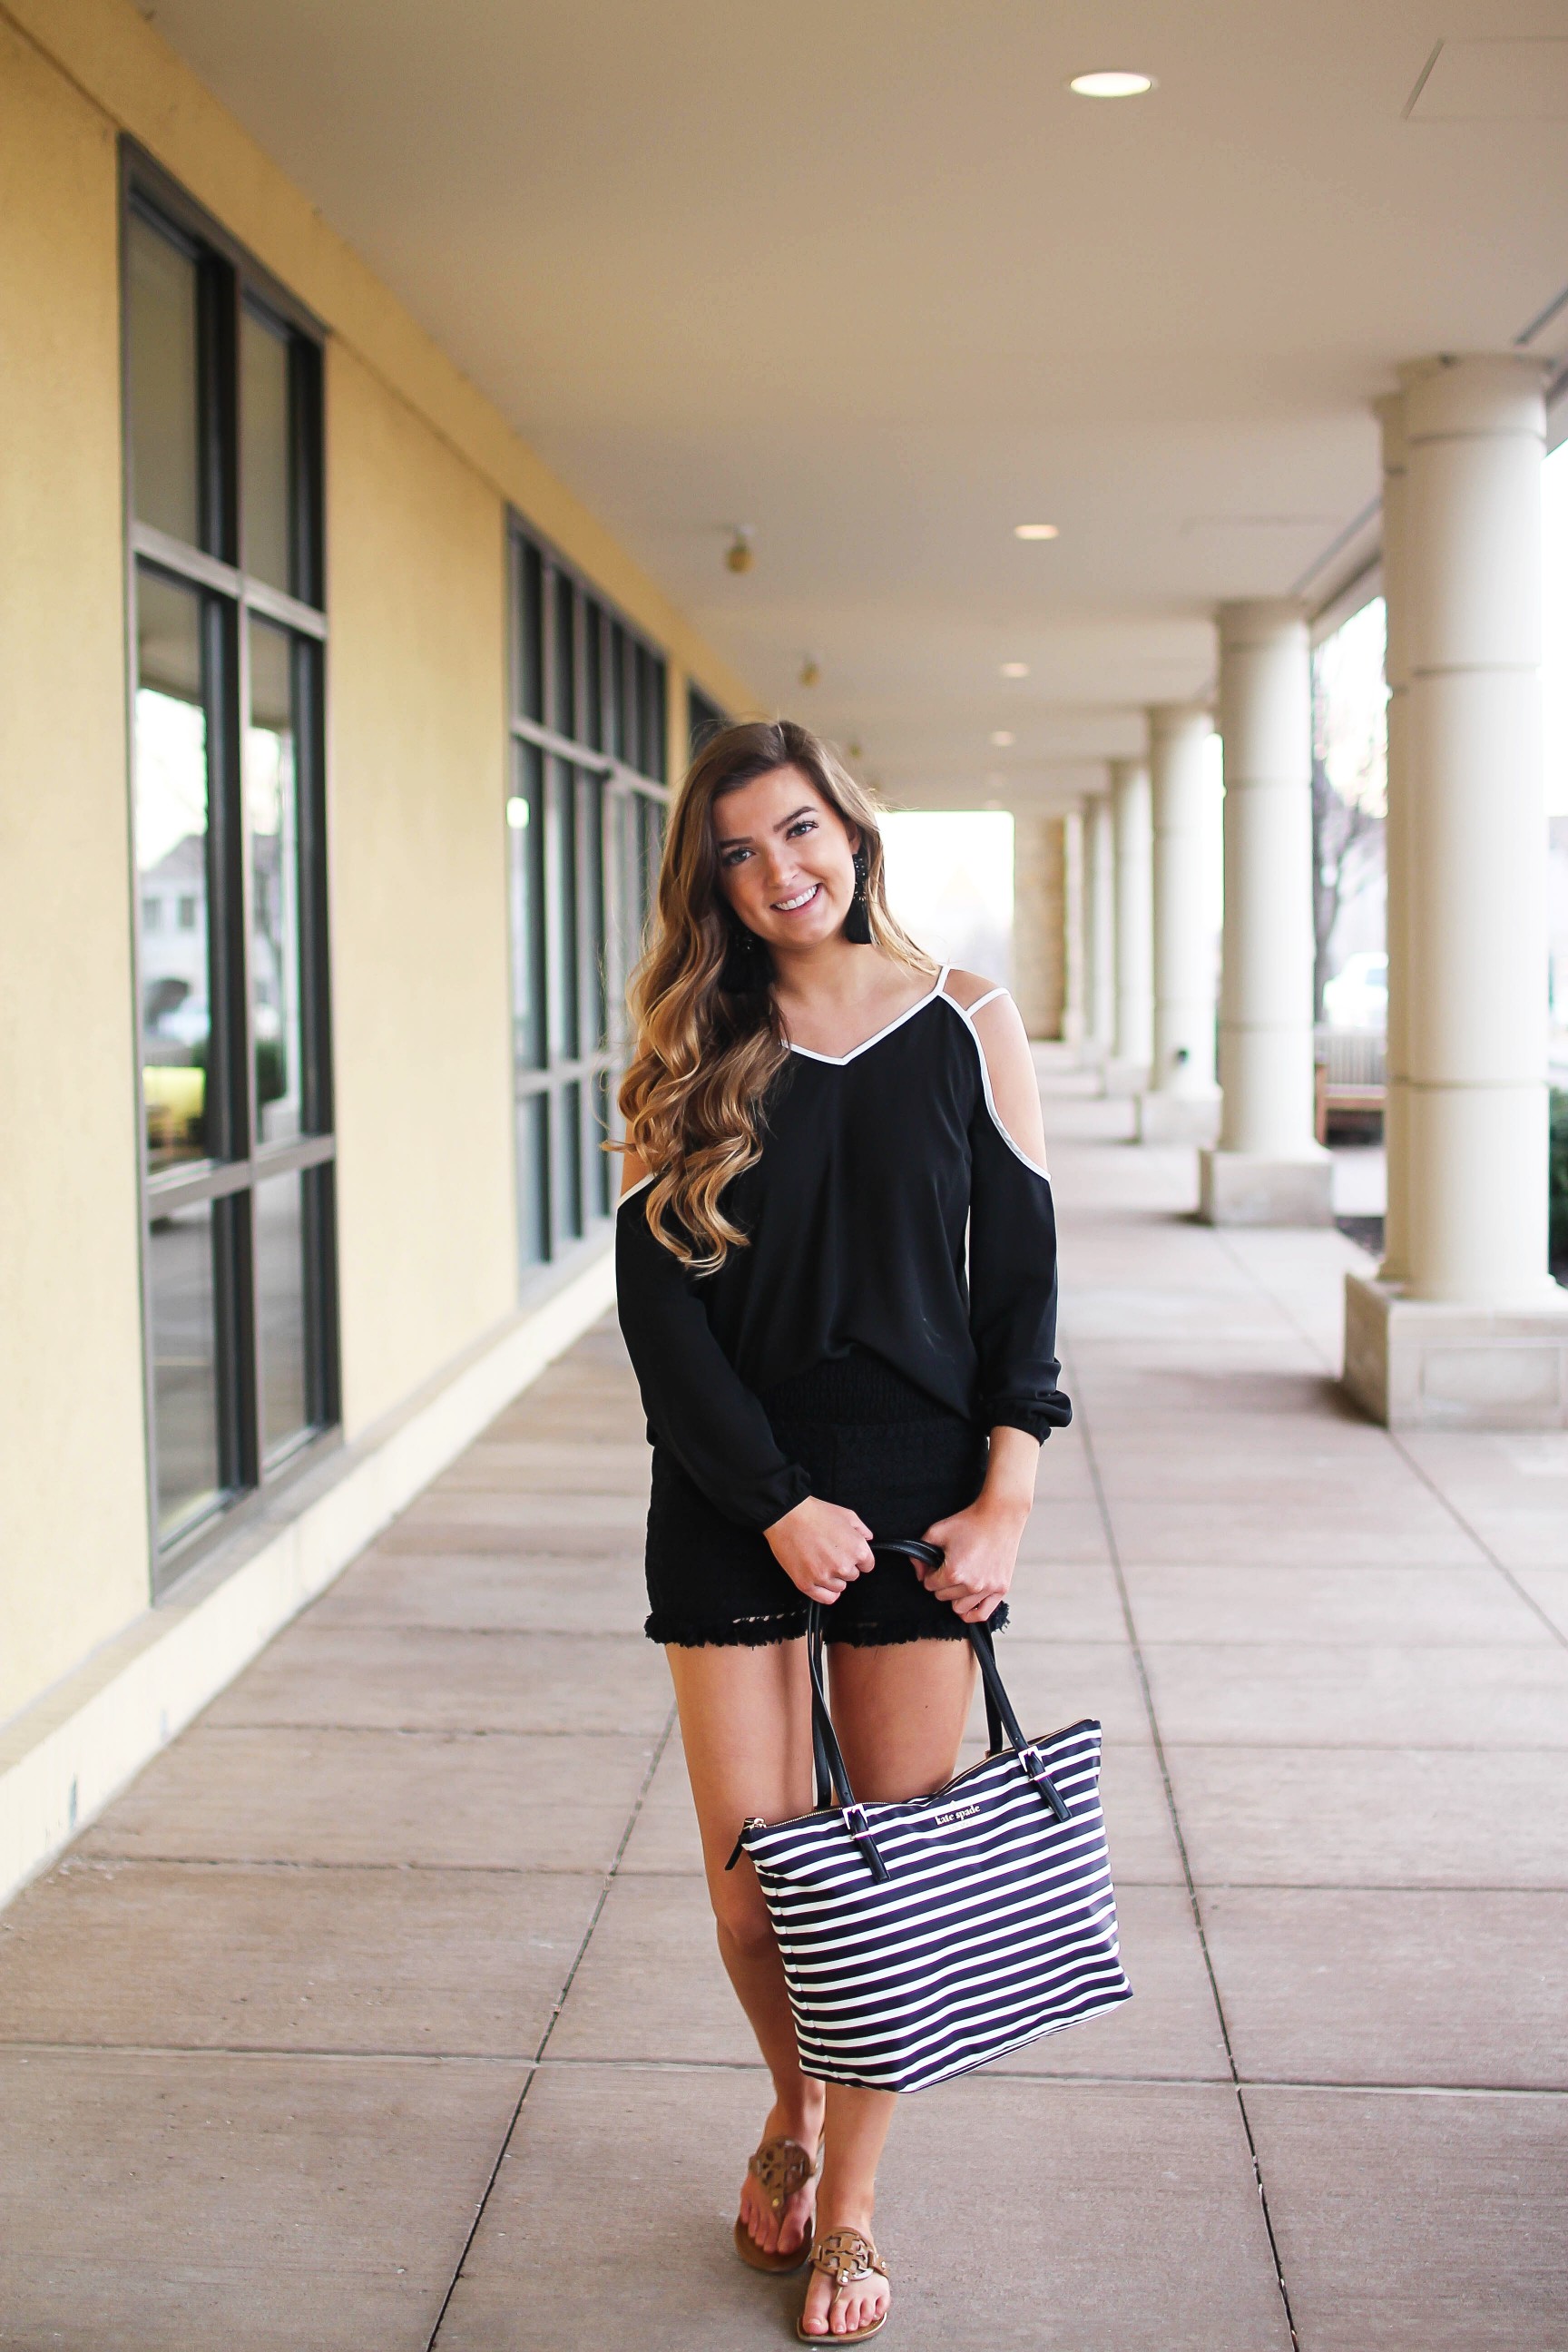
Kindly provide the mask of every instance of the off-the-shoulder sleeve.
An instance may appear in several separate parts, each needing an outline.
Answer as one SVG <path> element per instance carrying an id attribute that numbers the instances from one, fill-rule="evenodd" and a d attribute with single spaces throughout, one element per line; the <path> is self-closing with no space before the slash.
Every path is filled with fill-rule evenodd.
<path id="1" fill-rule="evenodd" d="M 811 1492 L 807 1473 L 784 1456 L 759 1399 L 741 1381 L 712 1333 L 697 1279 L 654 1238 L 646 1213 L 647 1187 L 641 1185 L 623 1196 L 616 1223 L 616 1274 L 619 1318 L 650 1427 L 714 1507 L 735 1523 L 759 1530 L 771 1527 Z"/>
<path id="2" fill-rule="evenodd" d="M 971 1124 L 972 1184 L 969 1250 L 971 1326 L 979 1361 L 977 1415 L 984 1427 L 1015 1426 L 1041 1440 L 1071 1419 L 1070 1401 L 1058 1386 L 1060 1367 L 1056 1353 L 1058 1292 L 1057 1236 L 1049 1177 L 1012 1140 L 994 1108 L 982 1041 L 969 1022 L 979 1063 L 980 1097 Z"/>

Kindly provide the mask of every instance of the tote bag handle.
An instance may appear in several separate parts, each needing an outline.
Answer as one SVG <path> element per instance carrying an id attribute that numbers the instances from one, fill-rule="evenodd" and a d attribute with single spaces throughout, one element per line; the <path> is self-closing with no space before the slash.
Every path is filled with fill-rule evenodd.
<path id="1" fill-rule="evenodd" d="M 825 1811 L 837 1803 L 876 1879 L 885 1879 L 888 1874 L 871 1836 L 864 1811 L 854 1797 L 828 1706 L 824 1673 L 824 1612 L 820 1603 L 808 1603 L 807 1655 L 812 1694 L 814 1758 L 816 1809 Z M 987 1625 L 965 1622 L 963 1629 L 978 1663 L 985 1696 L 990 1753 L 1011 1750 L 1058 1822 L 1070 1819 L 1069 1810 L 1049 1776 L 1038 1750 L 1026 1741 L 1005 1687 L 995 1658 L 993 1640 Z M 944 1557 L 939 1549 L 919 1538 L 874 1539 L 873 1554 L 904 1556 L 913 1566 L 940 1567 Z"/>

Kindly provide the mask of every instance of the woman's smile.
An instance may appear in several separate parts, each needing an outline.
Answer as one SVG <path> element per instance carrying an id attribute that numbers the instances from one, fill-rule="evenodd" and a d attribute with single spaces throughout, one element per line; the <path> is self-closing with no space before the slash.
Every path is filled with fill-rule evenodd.
<path id="1" fill-rule="evenodd" d="M 811 904 L 820 893 L 823 886 L 817 881 L 794 896 L 773 900 L 772 904 L 773 911 L 785 914 L 800 911 Z"/>

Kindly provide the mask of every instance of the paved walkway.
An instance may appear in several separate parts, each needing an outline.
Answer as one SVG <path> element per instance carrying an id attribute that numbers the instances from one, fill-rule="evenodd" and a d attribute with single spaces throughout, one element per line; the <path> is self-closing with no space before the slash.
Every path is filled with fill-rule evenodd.
<path id="1" fill-rule="evenodd" d="M 904 2108 L 886 2167 L 881 2236 L 897 2284 L 889 2343 L 928 2352 L 1560 2352 L 1567 2343 L 1568 1436 L 1397 1442 L 1351 1414 L 1334 1389 L 1341 1236 L 1213 1234 L 1190 1223 L 1192 1155 L 1126 1149 L 1120 1109 L 1064 1095 L 1048 1105 L 1064 1221 L 1070 1433 L 1050 1443 L 1005 1664 L 1030 1728 L 1098 1712 L 1132 2004 Z M 800 2287 L 743 2272 L 728 2243 L 737 2179 L 765 2099 L 712 1948 L 662 1660 L 639 1637 L 644 1454 L 628 1369 L 605 1327 L 527 1393 L 0 1922 L 0 2344 L 93 2352 L 466 2352 L 760 2347 L 790 2341 Z"/>

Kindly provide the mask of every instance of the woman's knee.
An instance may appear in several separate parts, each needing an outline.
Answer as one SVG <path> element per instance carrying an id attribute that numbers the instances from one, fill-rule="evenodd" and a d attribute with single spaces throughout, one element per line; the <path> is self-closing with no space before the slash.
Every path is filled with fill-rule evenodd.
<path id="1" fill-rule="evenodd" d="M 721 1948 L 732 1956 L 743 1959 L 767 1958 L 776 1948 L 773 1930 L 764 1900 L 753 1879 L 749 1885 L 744 1881 L 731 1885 L 714 1896 L 715 1921 Z"/>

